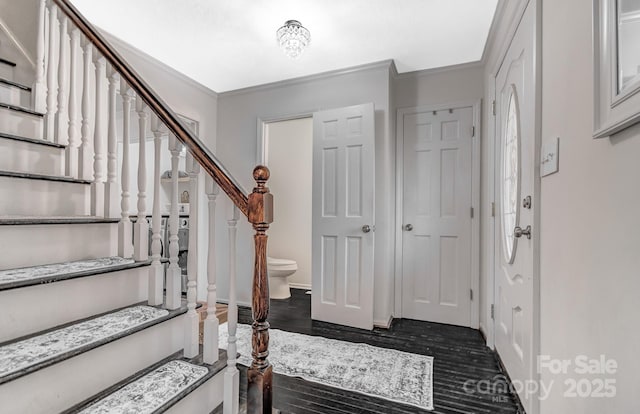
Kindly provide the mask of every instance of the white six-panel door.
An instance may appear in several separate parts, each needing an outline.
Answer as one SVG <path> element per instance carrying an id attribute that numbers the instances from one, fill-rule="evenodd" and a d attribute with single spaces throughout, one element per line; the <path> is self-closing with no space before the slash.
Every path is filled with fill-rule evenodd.
<path id="1" fill-rule="evenodd" d="M 530 2 L 522 19 L 496 78 L 496 184 L 495 301 L 495 346 L 512 380 L 522 383 L 535 379 L 535 340 L 534 269 L 536 173 L 535 82 L 535 2 Z M 535 412 L 535 398 L 520 392 L 520 397 L 527 412 Z M 529 229 L 532 234 L 530 239 L 526 233 Z"/>
<path id="2" fill-rule="evenodd" d="M 471 326 L 472 228 L 472 188 L 473 106 L 434 111 L 425 107 L 403 112 L 400 119 L 403 143 L 403 203 L 402 272 L 402 317 L 423 320 L 466 326 Z"/>
<path id="3" fill-rule="evenodd" d="M 374 216 L 374 143 L 374 104 L 365 104 L 349 107 L 318 112 L 313 115 L 313 156 L 312 293 L 312 319 L 366 329 L 373 329 L 373 300 Z"/>

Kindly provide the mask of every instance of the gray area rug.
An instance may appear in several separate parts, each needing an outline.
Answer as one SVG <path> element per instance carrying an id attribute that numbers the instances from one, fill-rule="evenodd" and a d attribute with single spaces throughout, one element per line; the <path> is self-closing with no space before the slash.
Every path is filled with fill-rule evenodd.
<path id="1" fill-rule="evenodd" d="M 354 343 L 270 329 L 269 356 L 274 372 L 364 394 L 429 410 L 433 410 L 433 398 L 432 381 L 433 357 L 408 353 L 391 349 L 381 348 L 359 343 Z M 252 361 L 251 352 L 251 325 L 238 324 L 237 343 L 239 355 L 238 363 L 249 367 Z M 219 347 L 226 349 L 228 341 L 227 323 L 220 326 L 219 337 Z"/>
<path id="2" fill-rule="evenodd" d="M 203 367 L 194 365 L 184 361 L 174 360 L 165 364 L 142 377 L 80 411 L 79 414 L 109 414 L 120 413 L 151 414 L 191 385 L 208 373 L 208 369 Z"/>

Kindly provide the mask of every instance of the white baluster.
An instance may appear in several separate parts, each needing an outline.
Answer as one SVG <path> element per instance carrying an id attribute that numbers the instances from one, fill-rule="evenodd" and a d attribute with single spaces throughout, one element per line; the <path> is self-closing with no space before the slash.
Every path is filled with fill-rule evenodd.
<path id="1" fill-rule="evenodd" d="M 132 231 L 132 224 L 129 217 L 130 187 L 130 162 L 129 158 L 130 144 L 130 119 L 132 95 L 124 79 L 121 79 L 120 91 L 123 101 L 123 153 L 121 179 L 121 186 L 122 190 L 121 199 L 121 220 L 119 223 L 119 232 L 118 255 L 124 258 L 131 258 L 133 255 L 133 247 L 132 242 L 133 238 Z"/>
<path id="2" fill-rule="evenodd" d="M 188 271 L 187 294 L 187 305 L 188 309 L 185 321 L 185 347 L 184 351 L 185 357 L 195 357 L 199 352 L 199 316 L 196 311 L 197 282 L 198 272 L 197 239 L 198 235 L 198 175 L 200 170 L 199 165 L 193 158 L 189 152 L 187 155 L 187 168 L 190 178 L 190 184 L 189 199 L 190 203 L 189 222 L 189 245 L 187 271 Z M 215 310 L 215 303 L 213 303 L 214 308 Z"/>
<path id="3" fill-rule="evenodd" d="M 93 47 L 91 43 L 86 39 L 84 39 L 83 52 L 83 84 L 81 108 L 82 115 L 81 136 L 81 144 L 79 154 L 79 159 L 78 174 L 80 179 L 90 179 L 92 171 L 92 165 L 91 160 L 92 150 L 90 147 L 90 121 L 91 71 Z"/>
<path id="4" fill-rule="evenodd" d="M 207 302 L 208 306 L 206 319 L 204 323 L 203 354 L 204 363 L 212 364 L 218 360 L 218 334 L 219 322 L 216 315 L 216 304 L 217 300 L 216 289 L 216 259 L 215 236 L 216 199 L 219 192 L 218 186 L 210 176 L 206 174 L 205 183 L 205 188 L 208 199 L 208 205 L 209 209 L 208 213 L 209 221 L 207 273 L 208 278 L 207 297 Z"/>
<path id="5" fill-rule="evenodd" d="M 95 55 L 95 88 L 94 127 L 94 162 L 93 166 L 94 170 L 94 177 L 92 185 L 91 200 L 91 214 L 94 216 L 104 216 L 105 197 L 105 184 L 103 142 L 104 138 L 103 131 L 103 87 L 105 76 L 105 69 L 106 61 L 96 50 Z"/>
<path id="6" fill-rule="evenodd" d="M 138 179 L 138 203 L 137 201 L 138 214 L 134 229 L 134 259 L 137 261 L 143 261 L 148 260 L 149 225 L 146 216 L 146 134 L 147 118 L 146 105 L 140 96 L 136 96 L 136 111 L 138 115 L 139 125 L 139 131 L 138 135 L 139 139 Z"/>
<path id="7" fill-rule="evenodd" d="M 117 199 L 117 142 L 116 104 L 119 80 L 119 74 L 111 67 L 109 75 L 108 106 L 108 122 L 107 137 L 108 141 L 107 148 L 107 181 L 105 185 L 105 217 L 114 217 L 117 207 L 115 203 Z"/>
<path id="8" fill-rule="evenodd" d="M 78 177 L 78 150 L 80 145 L 78 125 L 77 88 L 78 83 L 77 78 L 78 71 L 77 64 L 77 60 L 80 43 L 80 31 L 75 28 L 71 28 L 70 60 L 70 68 L 69 105 L 68 112 L 69 116 L 68 127 L 68 132 L 69 142 L 66 151 L 66 164 L 65 175 L 76 178 Z"/>
<path id="9" fill-rule="evenodd" d="M 239 217 L 239 211 L 235 205 L 231 204 L 230 216 L 228 222 L 229 248 L 229 291 L 228 314 L 228 334 L 227 357 L 227 368 L 225 373 L 224 386 L 224 395 L 223 414 L 237 414 L 239 409 L 239 372 L 236 366 L 237 344 L 236 332 L 237 328 L 238 312 L 236 298 L 236 246 L 237 224 Z"/>
<path id="10" fill-rule="evenodd" d="M 69 43 L 67 36 L 67 26 L 68 18 L 62 13 L 60 13 L 59 51 L 58 58 L 58 92 L 57 111 L 55 117 L 55 135 L 57 143 L 69 143 L 64 137 L 68 129 L 68 122 L 66 104 L 68 94 L 67 87 L 67 74 L 68 70 L 67 65 L 68 60 L 67 51 Z"/>
<path id="11" fill-rule="evenodd" d="M 57 42 L 56 42 L 58 31 L 57 7 L 52 4 L 49 10 L 49 36 L 47 74 L 47 99 L 45 123 L 45 139 L 53 142 L 55 138 L 55 125 L 56 99 L 58 91 L 56 81 L 57 59 L 56 61 Z"/>
<path id="12" fill-rule="evenodd" d="M 163 301 L 164 273 L 164 266 L 161 262 L 161 250 L 162 246 L 161 241 L 162 236 L 160 232 L 161 217 L 160 212 L 160 175 L 161 149 L 162 137 L 165 132 L 164 126 L 157 116 L 152 115 L 151 124 L 151 128 L 154 135 L 154 168 L 153 172 L 154 182 L 154 191 L 152 221 L 152 241 L 151 246 L 152 262 L 149 272 L 149 288 L 148 301 L 150 305 L 161 305 Z"/>
<path id="13" fill-rule="evenodd" d="M 166 281 L 166 307 L 169 309 L 178 309 L 181 305 L 181 270 L 178 264 L 178 255 L 179 251 L 178 238 L 178 176 L 179 156 L 181 147 L 174 135 L 170 134 L 169 139 L 169 149 L 171 153 L 171 183 L 172 187 L 171 196 L 171 204 L 169 224 L 169 230 L 170 234 L 169 241 L 169 266 L 167 270 Z"/>
<path id="14" fill-rule="evenodd" d="M 39 112 L 46 112 L 46 85 L 44 77 L 45 77 L 46 29 L 46 25 L 47 9 L 46 0 L 40 0 L 39 4 L 37 33 L 36 54 L 36 80 L 33 87 L 32 102 L 34 109 Z"/>

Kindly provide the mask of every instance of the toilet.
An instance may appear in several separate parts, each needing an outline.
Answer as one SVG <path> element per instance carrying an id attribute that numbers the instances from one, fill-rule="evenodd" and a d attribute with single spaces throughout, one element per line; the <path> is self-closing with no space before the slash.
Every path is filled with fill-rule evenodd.
<path id="1" fill-rule="evenodd" d="M 267 258 L 267 271 L 269 279 L 269 290 L 271 299 L 286 299 L 291 297 L 288 279 L 288 277 L 294 274 L 298 269 L 296 261 L 292 260 L 268 257 Z"/>

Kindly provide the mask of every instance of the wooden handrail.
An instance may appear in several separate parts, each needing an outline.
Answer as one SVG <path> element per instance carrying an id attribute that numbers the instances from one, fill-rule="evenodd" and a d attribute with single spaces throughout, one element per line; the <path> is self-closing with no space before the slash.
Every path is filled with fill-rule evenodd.
<path id="1" fill-rule="evenodd" d="M 247 412 L 251 414 L 270 414 L 272 410 L 272 368 L 268 360 L 269 326 L 267 319 L 269 308 L 269 291 L 267 269 L 267 231 L 273 219 L 273 198 L 266 184 L 270 174 L 267 167 L 257 166 L 252 173 L 257 186 L 248 195 L 210 151 L 205 147 L 199 139 L 187 129 L 169 107 L 146 83 L 119 54 L 68 0 L 52 0 L 65 15 L 70 19 L 120 76 L 123 81 L 136 92 L 136 93 L 175 137 L 187 147 L 194 159 L 213 179 L 247 218 L 254 228 L 255 258 L 252 292 L 253 333 L 252 340 L 252 351 L 253 361 L 247 372 L 248 385 L 247 390 Z"/>
<path id="2" fill-rule="evenodd" d="M 202 167 L 216 182 L 243 214 L 248 217 L 248 195 L 224 167 L 211 151 L 205 147 L 199 139 L 186 128 L 170 108 L 131 67 L 126 61 L 104 38 L 68 0 L 52 0 L 67 16 L 87 38 L 128 84 L 142 99 L 176 137 L 179 141 L 183 143 Z"/>

